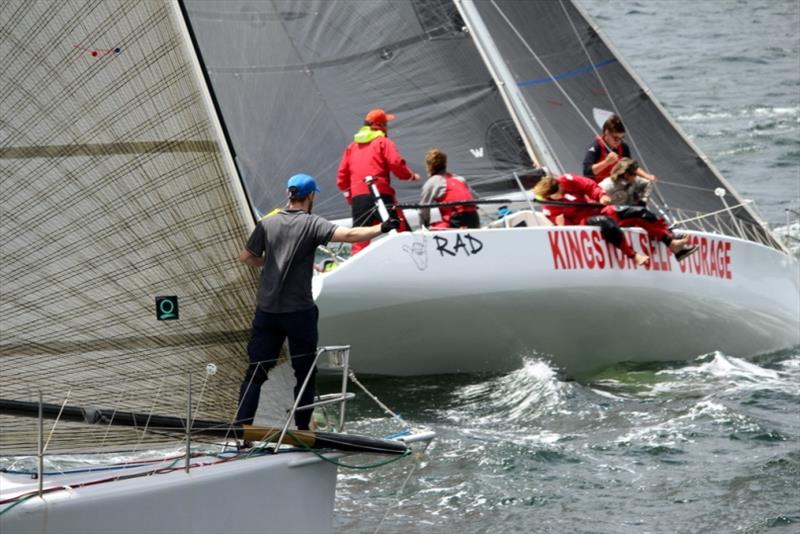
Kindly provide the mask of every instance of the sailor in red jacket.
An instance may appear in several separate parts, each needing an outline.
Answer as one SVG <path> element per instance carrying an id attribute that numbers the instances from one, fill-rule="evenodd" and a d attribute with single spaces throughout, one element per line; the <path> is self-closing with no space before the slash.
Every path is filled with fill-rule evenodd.
<path id="1" fill-rule="evenodd" d="M 447 172 L 447 155 L 437 148 L 431 148 L 426 155 L 426 165 L 429 178 L 423 186 L 421 197 L 421 204 L 446 203 L 475 200 L 475 195 L 463 177 Z M 477 205 L 439 206 L 441 220 L 430 224 L 430 208 L 420 208 L 419 215 L 421 224 L 434 230 L 456 228 L 480 228 L 480 222 Z"/>
<path id="2" fill-rule="evenodd" d="M 393 114 L 388 114 L 382 109 L 373 109 L 367 113 L 363 127 L 355 134 L 354 140 L 344 151 L 337 174 L 337 186 L 344 194 L 352 209 L 352 226 L 370 226 L 381 222 L 375 206 L 375 200 L 369 187 L 364 181 L 365 177 L 372 176 L 375 184 L 392 217 L 400 220 L 399 232 L 408 230 L 408 225 L 401 210 L 395 213 L 391 206 L 396 203 L 395 190 L 391 187 L 390 172 L 402 180 L 418 181 L 421 177 L 409 168 L 392 140 L 388 138 L 387 123 L 395 118 Z M 352 244 L 352 255 L 368 246 L 369 241 Z"/>
<path id="3" fill-rule="evenodd" d="M 553 223 L 560 226 L 571 225 L 584 225 L 599 226 L 604 239 L 622 250 L 626 256 L 633 259 L 639 266 L 648 262 L 650 258 L 645 255 L 637 253 L 627 241 L 620 227 L 614 219 L 601 213 L 603 206 L 609 207 L 610 199 L 594 181 L 588 178 L 567 174 L 556 178 L 546 175 L 537 183 L 533 190 L 538 201 L 558 201 L 558 205 L 546 204 L 542 211 Z"/>

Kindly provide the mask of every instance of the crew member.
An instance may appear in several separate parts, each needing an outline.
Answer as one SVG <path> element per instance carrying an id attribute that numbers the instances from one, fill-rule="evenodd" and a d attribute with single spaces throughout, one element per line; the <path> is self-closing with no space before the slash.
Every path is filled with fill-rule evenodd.
<path id="1" fill-rule="evenodd" d="M 557 178 L 550 176 L 543 176 L 533 189 L 537 200 L 545 202 L 543 213 L 555 224 L 560 226 L 571 225 L 584 225 L 599 226 L 604 239 L 622 250 L 626 257 L 632 258 L 638 266 L 648 262 L 650 258 L 635 251 L 627 241 L 620 227 L 614 219 L 601 213 L 603 206 L 608 207 L 610 200 L 592 179 L 567 174 Z M 550 200 L 558 203 L 547 204 Z"/>
<path id="2" fill-rule="evenodd" d="M 278 358 L 283 343 L 288 338 L 290 357 L 297 383 L 294 392 L 296 398 L 307 374 L 313 374 L 300 400 L 300 406 L 311 404 L 315 394 L 314 377 L 316 370 L 312 368 L 318 341 L 318 311 L 313 299 L 311 287 L 315 252 L 318 246 L 333 242 L 358 242 L 370 239 L 398 227 L 397 219 L 390 219 L 377 226 L 358 228 L 339 227 L 320 217 L 311 214 L 316 193 L 320 191 L 313 177 L 300 173 L 287 180 L 288 207 L 261 218 L 240 254 L 239 260 L 248 265 L 261 268 L 261 281 L 257 296 L 257 305 L 247 349 L 250 363 L 241 386 L 237 422 L 241 424 L 251 424 L 258 406 L 261 387 Z M 298 429 L 309 429 L 311 410 L 302 410 L 295 413 L 295 422 Z"/>
<path id="3" fill-rule="evenodd" d="M 423 186 L 421 196 L 421 204 L 461 202 L 475 200 L 475 195 L 463 177 L 447 172 L 447 155 L 437 148 L 431 148 L 426 155 L 426 167 L 429 178 Z M 442 219 L 430 225 L 430 208 L 423 208 L 419 209 L 420 224 L 435 230 L 455 228 L 480 228 L 480 222 L 477 205 L 466 205 L 442 206 L 438 208 Z"/>
<path id="4" fill-rule="evenodd" d="M 609 176 L 615 164 L 622 158 L 631 158 L 630 148 L 624 141 L 626 130 L 620 118 L 616 115 L 611 115 L 604 123 L 602 129 L 602 135 L 596 135 L 594 141 L 587 151 L 583 164 L 583 172 L 585 176 L 593 179 L 598 183 Z M 638 168 L 637 175 L 650 181 L 656 181 L 657 177 Z"/>
<path id="5" fill-rule="evenodd" d="M 337 187 L 341 190 L 352 209 L 352 227 L 375 225 L 381 222 L 375 207 L 375 199 L 369 187 L 364 180 L 367 176 L 372 176 L 382 199 L 389 210 L 390 216 L 400 219 L 400 231 L 408 231 L 408 226 L 402 211 L 395 211 L 392 206 L 396 203 L 395 190 L 391 187 L 390 172 L 402 180 L 418 181 L 421 177 L 412 171 L 406 164 L 393 141 L 389 139 L 387 123 L 395 118 L 393 114 L 388 114 L 382 109 L 373 109 L 367 113 L 363 127 L 355 134 L 354 140 L 344 151 L 337 174 Z M 355 254 L 367 246 L 370 241 L 354 243 L 351 254 Z"/>
<path id="6" fill-rule="evenodd" d="M 665 220 L 648 209 L 646 205 L 650 190 L 651 182 L 637 175 L 638 163 L 630 158 L 623 158 L 614 167 L 609 177 L 604 180 L 598 185 L 610 199 L 612 204 L 603 209 L 601 213 L 610 217 L 621 227 L 629 227 L 634 226 L 642 228 L 647 232 L 651 239 L 663 242 L 673 253 L 679 262 L 697 250 L 695 246 L 688 246 L 689 236 L 675 237 Z"/>

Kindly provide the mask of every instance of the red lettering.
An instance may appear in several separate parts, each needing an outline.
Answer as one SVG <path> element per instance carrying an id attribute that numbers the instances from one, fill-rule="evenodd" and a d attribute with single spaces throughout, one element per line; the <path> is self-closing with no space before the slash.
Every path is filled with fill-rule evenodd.
<path id="1" fill-rule="evenodd" d="M 726 241 L 725 246 L 724 258 L 725 270 L 725 277 L 728 279 L 732 279 L 732 273 L 730 269 L 731 258 L 730 257 L 731 243 Z"/>
<path id="2" fill-rule="evenodd" d="M 708 250 L 709 248 L 707 239 L 705 237 L 701 237 L 701 243 L 700 250 L 699 254 L 701 258 L 701 274 L 705 275 L 709 274 L 710 269 L 708 261 Z"/>
<path id="3" fill-rule="evenodd" d="M 639 234 L 639 243 L 642 250 L 646 255 L 651 256 L 651 261 L 645 264 L 644 267 L 646 270 L 650 270 L 652 266 L 652 255 L 650 251 L 649 252 L 650 247 L 650 243 L 649 238 L 646 234 Z"/>
<path id="4" fill-rule="evenodd" d="M 662 270 L 671 272 L 672 268 L 671 257 L 672 259 L 673 255 L 667 246 L 659 246 L 659 254 L 662 261 Z"/>
<path id="5" fill-rule="evenodd" d="M 637 268 L 637 266 L 633 258 L 626 258 L 625 264 L 626 263 L 627 264 L 627 268 L 633 268 L 633 269 Z M 630 247 L 633 248 L 633 243 L 631 239 L 630 234 L 626 232 L 624 238 Z M 649 265 L 647 268 L 649 269 Z"/>
<path id="6" fill-rule="evenodd" d="M 580 238 L 581 248 L 586 260 L 587 267 L 590 269 L 594 269 L 595 265 L 595 260 L 592 247 L 590 245 L 590 240 L 589 233 L 585 230 L 580 230 Z"/>
<path id="7" fill-rule="evenodd" d="M 700 274 L 702 270 L 702 259 L 701 252 L 699 251 L 689 258 L 693 259 L 692 265 L 694 273 Z M 700 238 L 697 238 L 694 245 L 700 247 L 701 243 Z"/>
<path id="8" fill-rule="evenodd" d="M 570 256 L 576 268 L 579 265 L 582 270 L 584 267 L 584 258 L 582 257 L 580 245 L 577 237 L 574 232 L 570 232 L 566 234 Z"/>
<path id="9" fill-rule="evenodd" d="M 605 265 L 605 256 L 602 248 L 600 243 L 601 235 L 596 231 L 592 231 L 592 240 L 596 253 L 595 258 L 596 256 L 597 267 L 600 269 L 604 269 Z"/>
<path id="10" fill-rule="evenodd" d="M 709 274 L 711 276 L 719 276 L 718 268 L 717 267 L 716 254 L 717 248 L 714 241 L 709 242 L 709 267 L 710 265 Z"/>
<path id="11" fill-rule="evenodd" d="M 554 270 L 562 269 L 566 268 L 565 262 L 562 253 L 561 249 L 558 244 L 558 239 L 560 232 L 548 231 L 548 237 L 549 241 L 551 250 L 551 255 L 553 260 Z"/>

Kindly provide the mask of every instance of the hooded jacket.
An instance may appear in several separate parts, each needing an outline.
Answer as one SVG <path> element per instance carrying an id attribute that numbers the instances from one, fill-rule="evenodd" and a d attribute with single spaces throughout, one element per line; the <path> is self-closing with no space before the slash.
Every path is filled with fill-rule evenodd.
<path id="1" fill-rule="evenodd" d="M 372 176 L 381 195 L 395 196 L 396 192 L 391 186 L 390 172 L 402 180 L 408 180 L 413 177 L 413 173 L 400 154 L 394 142 L 387 137 L 383 131 L 364 126 L 355 134 L 353 142 L 345 148 L 339 167 L 337 175 L 337 186 L 345 195 L 349 203 L 354 196 L 372 194 L 364 181 L 365 177 Z"/>

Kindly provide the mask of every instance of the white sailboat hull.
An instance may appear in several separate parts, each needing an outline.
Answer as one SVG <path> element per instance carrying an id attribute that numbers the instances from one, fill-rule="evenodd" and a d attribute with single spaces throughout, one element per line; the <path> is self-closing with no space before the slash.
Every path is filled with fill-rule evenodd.
<path id="1" fill-rule="evenodd" d="M 0 516 L 0 533 L 98 533 L 218 533 L 223 532 L 252 533 L 315 533 L 332 531 L 336 476 L 336 467 L 328 462 L 303 462 L 310 454 L 301 452 L 262 456 L 193 468 L 188 474 L 180 468 L 171 472 L 120 480 L 113 478 L 132 474 L 132 469 L 100 471 L 91 474 L 46 476 L 45 487 L 72 486 L 26 500 Z M 1 474 L 0 479 L 0 499 L 36 490 L 37 482 L 28 475 Z M 111 478 L 108 482 L 77 488 L 77 483 Z M 208 457 L 205 461 L 219 461 Z"/>
<path id="2" fill-rule="evenodd" d="M 320 342 L 325 344 L 348 343 L 352 345 L 352 365 L 358 372 L 387 375 L 419 375 L 465 372 L 500 372 L 517 367 L 523 355 L 536 353 L 546 357 L 570 376 L 580 376 L 622 361 L 672 361 L 719 350 L 731 355 L 747 357 L 800 344 L 800 279 L 797 259 L 754 242 L 690 231 L 702 249 L 680 265 L 661 243 L 650 243 L 643 232 L 627 232 L 635 248 L 652 256 L 651 267 L 635 267 L 604 242 L 596 229 L 585 227 L 530 227 L 397 234 L 381 240 L 329 273 L 315 277 L 320 311 Z"/>

